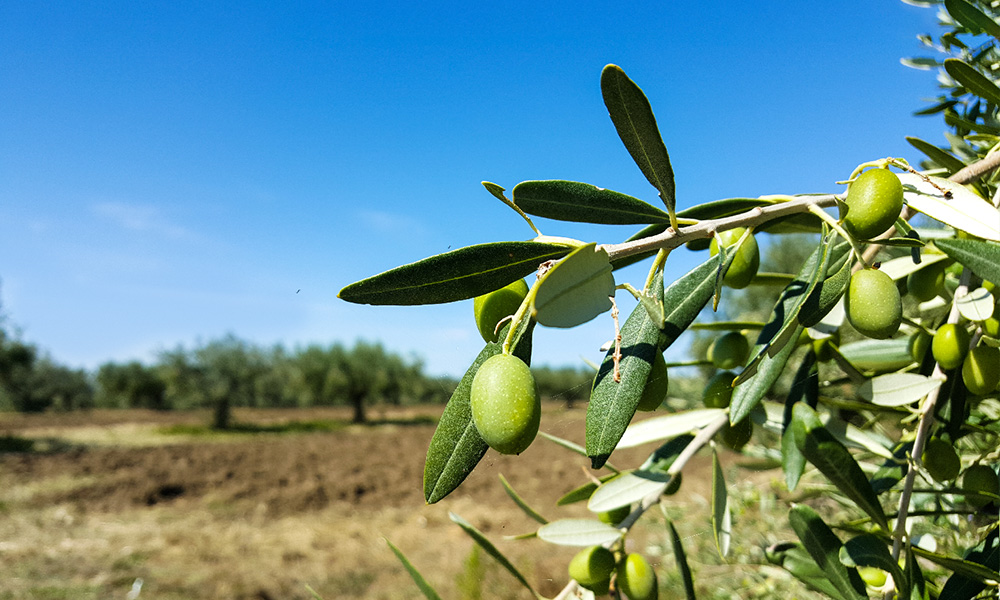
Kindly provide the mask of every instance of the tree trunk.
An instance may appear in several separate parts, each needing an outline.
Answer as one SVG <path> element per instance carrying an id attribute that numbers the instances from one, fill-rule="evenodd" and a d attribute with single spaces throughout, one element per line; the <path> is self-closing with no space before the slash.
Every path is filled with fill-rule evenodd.
<path id="1" fill-rule="evenodd" d="M 366 422 L 366 418 L 364 402 L 365 396 L 364 394 L 355 394 L 351 396 L 351 403 L 354 409 L 353 414 L 352 423 L 358 424 L 362 424 Z"/>
<path id="2" fill-rule="evenodd" d="M 219 399 L 215 405 L 213 419 L 213 429 L 223 430 L 231 428 L 231 416 L 230 401 L 228 395 Z"/>

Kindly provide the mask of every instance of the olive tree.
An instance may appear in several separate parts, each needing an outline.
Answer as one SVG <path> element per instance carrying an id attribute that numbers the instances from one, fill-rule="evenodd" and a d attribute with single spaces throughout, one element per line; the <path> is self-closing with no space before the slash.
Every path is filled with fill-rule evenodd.
<path id="1" fill-rule="evenodd" d="M 807 502 L 790 506 L 787 521 L 796 538 L 766 548 L 765 557 L 820 593 L 836 599 L 993 597 L 997 592 L 999 547 L 997 526 L 1000 357 L 996 284 L 1000 282 L 1000 217 L 996 168 L 1000 162 L 999 89 L 993 76 L 1000 23 L 989 5 L 947 0 L 941 14 L 948 33 L 929 45 L 959 56 L 908 61 L 917 66 L 943 68 L 944 97 L 935 107 L 955 129 L 948 149 L 912 139 L 929 160 L 918 169 L 897 158 L 859 157 L 860 164 L 831 166 L 830 178 L 846 186 L 835 192 L 720 199 L 677 211 L 673 169 L 648 99 L 619 66 L 605 66 L 600 91 L 621 141 L 655 191 L 659 205 L 587 183 L 557 180 L 523 181 L 508 190 L 484 181 L 487 192 L 511 208 L 532 230 L 531 240 L 477 244 L 413 262 L 347 286 L 338 294 L 346 301 L 374 305 L 439 303 L 486 297 L 523 278 L 532 277 L 526 293 L 508 314 L 482 316 L 476 326 L 488 340 L 452 394 L 429 445 L 424 470 L 424 499 L 434 504 L 459 487 L 489 449 L 518 454 L 535 437 L 538 390 L 527 371 L 534 327 L 573 327 L 599 317 L 613 321 L 616 335 L 591 383 L 583 447 L 547 436 L 585 458 L 595 473 L 559 503 L 585 502 L 595 518 L 546 520 L 508 488 L 524 512 L 541 523 L 532 542 L 579 546 L 560 597 L 623 596 L 636 600 L 658 597 L 657 573 L 641 554 L 625 552 L 624 540 L 646 513 L 683 487 L 682 475 L 696 452 L 712 453 L 713 495 L 706 519 L 723 558 L 729 551 L 733 518 L 717 443 L 740 452 L 751 438 L 793 491 L 820 483 L 846 512 L 846 519 Z M 706 388 L 704 406 L 633 421 L 638 408 L 656 409 L 664 394 L 663 352 L 694 326 L 714 332 L 750 331 L 754 339 L 748 351 L 717 350 L 727 366 Z M 726 288 L 743 288 L 763 279 L 784 286 L 765 321 L 700 320 L 700 315 L 727 302 Z M 760 274 L 757 238 L 805 231 L 815 235 L 812 250 L 789 274 Z M 540 233 L 531 217 L 635 227 L 625 242 L 579 240 Z M 537 597 L 532 584 L 467 520 L 451 518 Z M 685 595 L 695 597 L 695 577 L 673 524 L 667 523 Z M 616 450 L 648 444 L 654 448 L 645 462 L 627 469 L 613 469 L 608 461 Z M 677 272 L 670 258 L 685 249 L 710 253 L 690 272 Z M 620 267 L 647 260 L 647 277 L 635 283 L 618 280 Z M 412 564 L 393 547 L 428 599 L 438 597 Z M 630 294 L 639 304 L 622 321 L 615 297 Z M 919 213 L 938 228 L 916 229 L 909 222 Z M 929 547 L 924 532 L 955 532 Z"/>

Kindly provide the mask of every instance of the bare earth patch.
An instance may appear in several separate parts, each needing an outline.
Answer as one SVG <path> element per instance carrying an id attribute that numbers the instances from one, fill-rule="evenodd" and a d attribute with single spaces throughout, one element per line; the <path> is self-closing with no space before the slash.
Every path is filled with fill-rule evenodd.
<path id="1" fill-rule="evenodd" d="M 451 510 L 473 523 L 506 553 L 542 594 L 552 596 L 566 584 L 565 568 L 575 549 L 554 547 L 535 540 L 513 541 L 503 539 L 538 527 L 511 502 L 497 480 L 501 472 L 526 500 L 550 519 L 590 515 L 582 504 L 557 508 L 554 501 L 583 482 L 587 460 L 541 438 L 518 458 L 490 453 L 460 489 L 435 506 L 424 505 L 421 486 L 424 455 L 440 406 L 371 414 L 389 424 L 339 427 L 327 432 L 284 434 L 166 435 L 162 427 L 205 423 L 206 415 L 131 412 L 2 417 L 0 434 L 62 442 L 50 453 L 0 453 L 0 562 L 6 571 L 0 581 L 0 599 L 57 598 L 124 598 L 139 577 L 143 584 L 140 598 L 174 599 L 209 598 L 312 598 L 308 585 L 326 600 L 343 597 L 384 598 L 416 597 L 416 588 L 382 539 L 392 540 L 445 597 L 524 598 L 530 596 L 488 557 L 475 555 L 472 542 L 447 516 Z M 680 498 L 694 516 L 677 523 L 693 549 L 706 545 L 709 462 L 701 457 L 687 470 Z M 236 417 L 241 423 L 272 424 L 292 420 L 343 420 L 344 411 L 315 409 L 307 411 L 240 411 Z M 585 408 L 570 411 L 551 405 L 543 418 L 542 430 L 581 443 Z M 642 551 L 666 544 L 665 532 L 654 524 L 628 537 Z M 636 466 L 652 448 L 617 454 L 611 460 L 621 466 Z"/>

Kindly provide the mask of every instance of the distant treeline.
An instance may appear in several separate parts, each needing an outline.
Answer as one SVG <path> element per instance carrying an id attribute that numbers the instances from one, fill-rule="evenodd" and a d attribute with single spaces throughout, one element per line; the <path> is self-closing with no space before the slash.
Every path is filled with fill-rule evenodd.
<path id="1" fill-rule="evenodd" d="M 288 349 L 281 345 L 260 347 L 231 335 L 190 348 L 180 347 L 160 353 L 151 365 L 139 362 L 105 363 L 95 373 L 63 367 L 40 353 L 34 345 L 12 338 L 0 328 L 0 410 L 28 412 L 98 408 L 143 408 L 159 410 L 178 410 L 213 407 L 215 427 L 228 427 L 232 407 L 303 407 L 347 405 L 353 407 L 354 421 L 365 421 L 365 407 L 378 404 L 446 403 L 458 383 L 452 378 L 427 376 L 420 358 L 407 358 L 386 350 L 380 344 L 360 341 L 349 347 L 340 344 L 312 345 Z M 542 368 L 533 369 L 541 396 L 571 403 L 587 398 L 594 372 L 586 368 Z"/>

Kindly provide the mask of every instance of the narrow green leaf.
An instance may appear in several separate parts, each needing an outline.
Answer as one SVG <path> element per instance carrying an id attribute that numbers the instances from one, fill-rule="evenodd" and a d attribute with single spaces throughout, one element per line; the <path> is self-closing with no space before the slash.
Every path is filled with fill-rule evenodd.
<path id="1" fill-rule="evenodd" d="M 989 16 L 985 14 L 979 9 L 965 0 L 945 0 L 944 4 L 949 14 L 965 27 L 969 29 L 974 35 L 983 32 L 1000 41 L 1000 25 Z"/>
<path id="2" fill-rule="evenodd" d="M 589 500 L 598 487 L 598 483 L 589 482 L 563 495 L 556 503 L 559 506 L 566 505 Z M 611 473 L 600 478 L 599 481 L 603 483 L 608 481 L 617 476 L 617 473 Z"/>
<path id="3" fill-rule="evenodd" d="M 796 444 L 806 459 L 818 469 L 836 488 L 870 516 L 885 531 L 889 530 L 887 519 L 868 478 L 845 446 L 824 427 L 820 425 L 818 417 L 812 408 L 802 403 L 797 403 L 793 410 L 793 428 L 796 422 L 802 422 L 802 431 L 794 431 Z"/>
<path id="4" fill-rule="evenodd" d="M 857 595 L 845 596 L 833 585 L 824 572 L 801 544 L 792 542 L 783 542 L 770 547 L 765 550 L 765 558 L 773 564 L 779 565 L 805 584 L 811 589 L 827 595 L 836 600 L 849 600 Z"/>
<path id="5" fill-rule="evenodd" d="M 720 557 L 724 559 L 728 554 L 731 536 L 731 514 L 726 486 L 723 473 L 718 457 L 717 451 L 713 446 L 713 471 L 712 502 L 713 510 L 712 517 L 713 535 Z"/>
<path id="6" fill-rule="evenodd" d="M 911 545 L 906 545 L 905 552 L 906 562 L 904 572 L 911 590 L 911 594 L 909 600 L 930 600 L 930 596 L 928 591 L 926 582 Z"/>
<path id="7" fill-rule="evenodd" d="M 541 600 L 543 597 L 535 591 L 525 578 L 516 568 L 485 536 L 485 535 L 471 524 L 455 513 L 449 512 L 449 518 L 458 525 L 485 551 L 498 562 L 512 575 L 529 591 L 537 598 Z"/>
<path id="8" fill-rule="evenodd" d="M 575 250 L 569 255 L 552 266 L 539 278 L 531 307 L 534 318 L 541 325 L 552 327 L 569 328 L 582 324 L 611 309 L 611 299 L 615 291 L 615 283 L 607 252 L 596 248 L 596 243 L 590 243 Z"/>
<path id="9" fill-rule="evenodd" d="M 911 208 L 947 225 L 987 240 L 1000 241 L 1000 212 L 988 202 L 963 186 L 949 180 L 932 176 L 923 176 L 913 173 L 901 173 L 899 177 L 904 189 L 904 200 Z"/>
<path id="10" fill-rule="evenodd" d="M 905 66 L 921 70 L 929 70 L 940 65 L 940 64 L 935 58 L 919 57 L 914 57 L 910 58 L 901 58 L 900 62 Z"/>
<path id="11" fill-rule="evenodd" d="M 538 531 L 538 537 L 544 541 L 558 545 L 575 546 L 582 546 L 601 545 L 614 542 L 623 536 L 623 532 L 613 526 L 594 519 L 561 519 L 541 526 Z"/>
<path id="12" fill-rule="evenodd" d="M 961 239 L 942 239 L 935 241 L 935 245 L 947 255 L 971 270 L 980 278 L 1000 284 L 1000 243 L 977 240 Z"/>
<path id="13" fill-rule="evenodd" d="M 768 323 L 761 331 L 751 352 L 752 358 L 734 382 L 735 387 L 730 410 L 730 422 L 739 422 L 766 395 L 777 380 L 794 348 L 794 342 L 804 330 L 797 317 L 806 305 L 811 315 L 819 310 L 819 297 L 812 294 L 826 273 L 833 249 L 839 247 L 834 245 L 832 235 L 807 258 L 795 280 L 787 286 L 775 305 Z"/>
<path id="14" fill-rule="evenodd" d="M 776 201 L 758 198 L 729 198 L 702 203 L 677 212 L 677 218 L 701 220 L 716 219 L 743 213 L 757 207 L 763 207 L 773 205 Z"/>
<path id="15" fill-rule="evenodd" d="M 674 556 L 683 582 L 685 593 L 686 600 L 696 600 L 696 598 L 692 573 L 687 561 L 681 539 L 672 522 L 668 519 L 667 523 L 670 533 Z"/>
<path id="16" fill-rule="evenodd" d="M 535 272 L 542 262 L 557 259 L 569 253 L 571 249 L 561 245 L 528 242 L 500 242 L 469 246 L 396 268 L 346 286 L 339 292 L 338 297 L 351 303 L 381 305 L 412 305 L 446 303 L 475 297 L 495 290 Z"/>
<path id="17" fill-rule="evenodd" d="M 653 353 L 665 350 L 685 331 L 712 297 L 719 260 L 718 254 L 678 279 L 662 292 L 662 301 L 666 311 L 663 330 L 657 329 L 644 308 L 637 306 L 622 328 L 622 360 L 621 364 L 622 382 L 616 383 L 613 378 L 613 349 L 609 350 L 595 380 L 595 385 L 588 408 L 587 421 L 587 451 L 595 469 L 603 465 L 623 435 L 634 413 L 652 363 Z M 652 290 L 662 290 L 662 271 L 654 278 Z"/>
<path id="18" fill-rule="evenodd" d="M 759 321 L 720 321 L 716 322 L 711 322 L 691 323 L 690 329 L 695 330 L 724 331 L 759 330 L 766 326 L 766 323 Z"/>
<path id="19" fill-rule="evenodd" d="M 885 541 L 873 534 L 861 534 L 847 541 L 840 549 L 840 562 L 847 567 L 857 567 L 862 566 L 878 568 L 891 574 L 897 586 L 898 598 L 907 598 L 911 595 L 909 583 L 897 561 L 893 560 Z"/>
<path id="20" fill-rule="evenodd" d="M 965 167 L 965 163 L 951 154 L 947 151 L 919 138 L 913 137 L 906 137 L 906 140 L 915 148 L 927 156 L 935 163 L 947 170 L 948 174 L 953 174 Z"/>
<path id="21" fill-rule="evenodd" d="M 648 100 L 640 88 L 617 65 L 608 65 L 602 70 L 601 85 L 603 99 L 620 138 L 645 177 L 658 191 L 671 217 L 671 222 L 675 221 L 675 200 L 674 175 L 667 151 Z"/>
<path id="22" fill-rule="evenodd" d="M 425 597 L 429 600 L 441 600 L 440 596 L 436 592 L 421 574 L 410 562 L 398 548 L 387 539 L 385 539 L 386 543 L 402 564 Z"/>
<path id="23" fill-rule="evenodd" d="M 670 223 L 668 213 L 632 196 L 584 183 L 558 180 L 524 181 L 513 188 L 514 203 L 527 213 L 556 220 L 587 223 L 620 225 L 637 224 Z"/>
<path id="24" fill-rule="evenodd" d="M 917 116 L 925 116 L 938 114 L 958 104 L 958 101 L 954 100 L 946 100 L 933 105 L 924 109 L 912 113 Z"/>
<path id="25" fill-rule="evenodd" d="M 1000 104 L 1000 90 L 995 83 L 970 65 L 959 59 L 949 58 L 944 61 L 945 71 L 961 85 L 973 94 L 993 104 Z"/>
<path id="26" fill-rule="evenodd" d="M 423 482 L 425 501 L 429 504 L 439 501 L 459 486 L 483 457 L 489 447 L 479 434 L 473 422 L 469 403 L 472 381 L 479 366 L 489 358 L 501 352 L 502 344 L 489 342 L 463 376 L 448 402 L 429 445 L 425 464 Z M 513 353 L 530 365 L 531 345 L 531 330 L 529 324 L 529 329 L 521 338 Z M 499 339 L 503 340 L 509 325 L 501 331 Z"/>
<path id="27" fill-rule="evenodd" d="M 955 572 L 953 578 L 959 575 L 963 579 L 973 582 L 983 583 L 991 581 L 1000 581 L 1000 571 L 996 570 L 1000 562 L 1000 541 L 998 541 L 998 529 L 993 529 L 982 542 L 972 549 L 961 559 L 925 550 L 918 547 L 913 547 L 913 552 L 918 556 Z M 942 598 L 951 598 L 951 596 L 945 596 L 942 589 Z"/>
<path id="28" fill-rule="evenodd" d="M 782 466 L 787 488 L 790 492 L 795 489 L 803 473 L 807 461 L 795 442 L 793 432 L 791 428 L 793 409 L 796 403 L 804 400 L 809 406 L 815 406 L 819 396 L 818 382 L 818 370 L 815 352 L 809 352 L 798 368 L 791 389 L 787 398 L 783 415 L 783 429 L 781 442 Z"/>
<path id="29" fill-rule="evenodd" d="M 899 442 L 892 450 L 892 457 L 887 458 L 871 478 L 870 483 L 876 494 L 881 494 L 891 489 L 906 476 L 909 464 L 908 457 L 913 447 L 913 441 L 908 442 Z"/>
<path id="30" fill-rule="evenodd" d="M 858 388 L 858 394 L 867 401 L 879 406 L 891 407 L 902 406 L 916 402 L 941 385 L 944 381 L 913 373 L 893 373 L 876 377 L 866 381 Z"/>
<path id="31" fill-rule="evenodd" d="M 545 524 L 549 521 L 527 504 L 527 503 L 513 488 L 502 474 L 498 476 L 504 488 L 508 495 L 523 512 L 529 517 L 542 524 Z"/>
<path id="32" fill-rule="evenodd" d="M 790 523 L 809 554 L 841 596 L 853 600 L 867 600 L 864 583 L 855 569 L 844 566 L 839 559 L 842 543 L 836 535 L 823 521 L 813 509 L 805 505 L 797 505 L 792 508 L 789 514 Z"/>
<path id="33" fill-rule="evenodd" d="M 638 304 L 621 328 L 621 360 L 619 365 L 620 381 L 614 381 L 614 347 L 610 348 L 596 376 L 588 408 L 586 422 L 586 449 L 594 468 L 599 468 L 605 463 L 624 433 L 635 412 L 656 354 L 662 351 L 658 346 L 661 331 L 643 306 Z M 649 291 L 657 295 L 662 294 L 662 271 L 656 275 Z"/>

